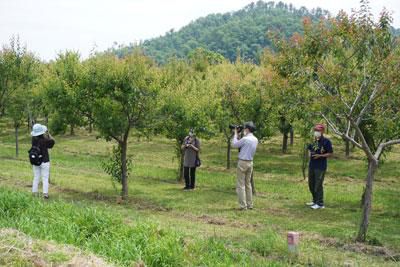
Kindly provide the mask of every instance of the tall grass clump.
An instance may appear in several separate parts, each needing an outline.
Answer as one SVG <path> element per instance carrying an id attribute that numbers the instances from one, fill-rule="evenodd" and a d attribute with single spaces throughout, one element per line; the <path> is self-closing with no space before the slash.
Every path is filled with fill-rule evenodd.
<path id="1" fill-rule="evenodd" d="M 254 252 L 264 257 L 267 257 L 275 255 L 287 255 L 287 245 L 284 238 L 273 230 L 269 229 L 264 232 L 253 239 L 249 243 L 249 247 L 250 251 Z"/>
<path id="2" fill-rule="evenodd" d="M 73 245 L 93 252 L 119 264 L 128 266 L 134 262 L 141 261 L 145 262 L 147 266 L 181 266 L 184 260 L 183 255 L 184 245 L 181 237 L 176 232 L 161 230 L 156 224 L 143 222 L 137 223 L 132 226 L 123 223 L 122 218 L 117 214 L 112 214 L 101 209 L 58 201 L 46 202 L 23 193 L 0 189 L 0 227 L 6 227 L 15 228 L 25 233 L 35 237 Z"/>
<path id="3" fill-rule="evenodd" d="M 124 223 L 120 214 L 105 209 L 88 206 L 84 203 L 69 203 L 57 200 L 53 201 L 44 201 L 21 192 L 15 192 L 0 187 L 0 227 L 14 228 L 34 237 L 46 240 L 53 240 L 59 243 L 70 244 L 104 257 L 110 261 L 125 266 L 130 266 L 136 262 L 143 262 L 148 266 L 256 266 L 249 251 L 244 249 L 235 249 L 233 245 L 218 238 L 195 239 L 186 244 L 183 236 L 175 231 L 161 229 L 157 224 L 150 222 L 136 221 L 133 225 Z M 258 252 L 267 249 L 265 245 L 259 243 L 255 243 Z M 267 245 L 271 248 L 276 245 Z"/>

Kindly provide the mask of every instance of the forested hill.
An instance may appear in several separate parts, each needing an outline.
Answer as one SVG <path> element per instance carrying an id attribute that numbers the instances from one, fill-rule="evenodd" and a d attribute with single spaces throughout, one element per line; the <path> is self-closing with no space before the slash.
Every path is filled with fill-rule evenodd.
<path id="1" fill-rule="evenodd" d="M 270 46 L 270 41 L 267 36 L 267 30 L 277 30 L 286 36 L 290 36 L 295 32 L 302 32 L 302 21 L 303 17 L 308 16 L 315 18 L 328 15 L 328 12 L 318 8 L 311 11 L 303 7 L 299 9 L 294 8 L 291 4 L 258 1 L 250 4 L 238 11 L 229 13 L 219 14 L 213 14 L 200 18 L 177 31 L 172 30 L 168 32 L 163 36 L 145 41 L 141 45 L 146 54 L 156 59 L 157 62 L 163 63 L 172 56 L 183 57 L 187 56 L 189 52 L 198 47 L 202 47 L 221 54 L 234 62 L 239 50 L 242 58 L 253 60 L 256 62 L 259 54 L 263 47 Z M 121 56 L 132 51 L 133 45 L 109 49 Z"/>
<path id="2" fill-rule="evenodd" d="M 160 63 L 164 63 L 170 58 L 176 56 L 180 58 L 186 57 L 193 50 L 200 47 L 219 53 L 230 60 L 235 61 L 239 51 L 242 58 L 258 63 L 259 56 L 263 48 L 272 45 L 267 35 L 267 31 L 279 31 L 282 36 L 290 37 L 294 32 L 302 33 L 303 25 L 303 17 L 309 17 L 315 21 L 322 17 L 326 17 L 330 15 L 328 11 L 318 8 L 310 10 L 304 7 L 299 8 L 295 8 L 290 4 L 286 4 L 282 2 L 269 2 L 259 1 L 250 4 L 238 11 L 221 14 L 212 14 L 196 20 L 185 26 L 178 31 L 171 30 L 164 35 L 156 38 L 144 41 L 140 45 L 147 55 L 153 58 Z M 121 45 L 108 49 L 112 52 L 121 57 L 132 51 L 135 47 L 134 45 L 125 46 Z M 400 29 L 393 29 L 393 33 L 398 36 L 400 35 Z"/>

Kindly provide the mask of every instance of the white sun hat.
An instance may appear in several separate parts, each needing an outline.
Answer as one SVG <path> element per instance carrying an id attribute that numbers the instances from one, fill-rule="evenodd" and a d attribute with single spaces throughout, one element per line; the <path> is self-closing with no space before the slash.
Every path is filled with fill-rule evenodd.
<path id="1" fill-rule="evenodd" d="M 47 127 L 44 125 L 38 124 L 34 124 L 33 128 L 32 129 L 31 136 L 38 136 L 43 134 L 47 131 Z"/>

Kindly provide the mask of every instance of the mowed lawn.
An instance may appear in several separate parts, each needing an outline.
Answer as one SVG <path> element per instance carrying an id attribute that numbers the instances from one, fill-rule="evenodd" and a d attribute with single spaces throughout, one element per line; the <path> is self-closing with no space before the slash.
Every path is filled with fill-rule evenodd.
<path id="1" fill-rule="evenodd" d="M 133 156 L 133 167 L 129 179 L 129 200 L 121 205 L 117 203 L 120 187 L 114 188 L 108 175 L 103 172 L 100 164 L 114 145 L 84 131 L 78 131 L 76 136 L 56 136 L 56 145 L 51 152 L 51 176 L 50 197 L 83 205 L 98 206 L 123 215 L 127 224 L 133 223 L 139 220 L 155 222 L 165 229 L 173 229 L 180 232 L 188 238 L 205 238 L 214 237 L 221 240 L 238 253 L 242 250 L 254 252 L 255 257 L 272 257 L 285 263 L 286 254 L 263 253 L 262 240 L 275 232 L 281 240 L 285 240 L 287 231 L 299 231 L 301 235 L 299 254 L 296 263 L 300 265 L 327 266 L 339 266 L 348 261 L 356 266 L 398 266 L 400 258 L 400 148 L 396 147 L 387 155 L 376 176 L 374 187 L 373 206 L 368 237 L 370 243 L 366 245 L 353 243 L 360 220 L 360 200 L 366 174 L 366 162 L 360 151 L 354 151 L 348 160 L 344 155 L 344 145 L 339 139 L 332 137 L 336 157 L 329 160 L 325 186 L 326 209 L 314 211 L 303 205 L 311 199 L 306 183 L 301 174 L 300 140 L 296 139 L 288 154 L 281 154 L 280 149 L 281 136 L 277 136 L 263 142 L 258 148 L 255 160 L 255 181 L 256 187 L 255 210 L 239 212 L 235 190 L 235 161 L 237 152 L 233 150 L 232 170 L 226 170 L 226 143 L 216 138 L 202 141 L 202 165 L 197 172 L 197 190 L 188 192 L 182 190 L 183 184 L 176 181 L 177 162 L 175 158 L 173 141 L 160 137 L 154 137 L 150 140 L 139 139 L 134 135 L 130 138 L 129 154 Z M 21 129 L 20 148 L 20 157 L 16 159 L 13 131 L 2 123 L 0 132 L 0 186 L 30 192 L 32 170 L 27 158 L 30 140 L 26 127 Z"/>

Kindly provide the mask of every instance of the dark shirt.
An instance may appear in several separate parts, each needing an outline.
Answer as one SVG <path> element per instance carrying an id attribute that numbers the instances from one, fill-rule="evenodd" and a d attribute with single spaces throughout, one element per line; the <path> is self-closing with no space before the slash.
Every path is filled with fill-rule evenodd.
<path id="1" fill-rule="evenodd" d="M 320 154 L 333 153 L 333 150 L 331 141 L 327 138 L 321 137 L 320 139 L 312 144 L 308 144 L 308 149 L 311 153 L 311 158 L 310 157 L 309 167 L 313 169 L 326 170 L 327 168 L 327 157 L 323 157 L 316 159 L 315 160 L 312 156 L 314 154 Z"/>
<path id="2" fill-rule="evenodd" d="M 42 156 L 43 156 L 43 163 L 49 162 L 50 160 L 49 156 L 48 149 L 50 149 L 54 146 L 55 142 L 54 139 L 49 138 L 42 135 L 41 136 L 33 137 L 32 138 L 32 146 L 37 146 L 40 148 Z"/>

